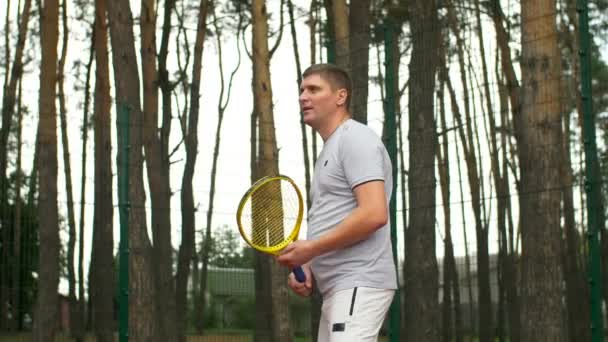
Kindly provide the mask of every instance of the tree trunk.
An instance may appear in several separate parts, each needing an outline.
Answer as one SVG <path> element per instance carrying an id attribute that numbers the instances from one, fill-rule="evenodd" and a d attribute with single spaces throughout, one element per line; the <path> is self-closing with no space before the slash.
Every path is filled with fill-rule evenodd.
<path id="1" fill-rule="evenodd" d="M 218 58 L 218 67 L 220 75 L 220 94 L 217 107 L 218 113 L 218 118 L 215 136 L 214 150 L 213 152 L 210 183 L 210 189 L 205 234 L 203 239 L 202 264 L 201 278 L 206 281 L 200 283 L 200 293 L 206 293 L 206 282 L 208 278 L 208 274 L 209 254 L 211 249 L 212 231 L 212 221 L 214 209 L 214 202 L 216 187 L 217 166 L 220 146 L 220 135 L 225 111 L 230 100 L 231 93 L 234 76 L 240 65 L 241 52 L 238 43 L 236 47 L 238 54 L 238 62 L 231 74 L 227 90 L 224 77 L 221 31 L 217 23 L 218 22 L 214 8 L 213 10 L 213 24 L 216 34 L 216 39 Z M 238 42 L 241 33 L 240 29 L 242 22 L 242 15 L 239 19 L 236 41 Z M 206 300 L 203 295 L 201 298 L 203 308 Z"/>
<path id="2" fill-rule="evenodd" d="M 17 149 L 15 187 L 15 192 L 13 222 L 13 254 L 14 266 L 12 270 L 11 296 L 12 316 L 9 321 L 8 329 L 15 331 L 21 328 L 22 308 L 22 296 L 23 292 L 21 279 L 23 271 L 22 260 L 22 207 L 23 201 L 21 195 L 21 188 L 23 183 L 22 176 L 22 148 L 23 144 L 22 135 L 22 123 L 23 119 L 22 102 L 22 80 L 20 80 L 17 107 Z"/>
<path id="3" fill-rule="evenodd" d="M 195 248 L 195 210 L 193 190 L 193 180 L 198 148 L 198 128 L 201 74 L 204 43 L 207 30 L 206 18 L 209 4 L 208 0 L 201 0 L 199 6 L 197 29 L 194 51 L 192 74 L 192 82 L 190 86 L 190 106 L 188 116 L 188 122 L 184 139 L 186 154 L 186 161 L 182 181 L 181 201 L 182 229 L 182 235 L 178 258 L 178 265 L 176 277 L 176 314 L 178 322 L 178 331 L 181 340 L 185 337 L 187 317 L 187 293 L 189 273 L 191 263 L 194 269 L 198 269 L 198 263 L 192 264 L 193 257 L 196 253 Z M 205 306 L 204 301 L 204 293 L 199 293 L 200 299 L 194 298 L 197 304 L 202 301 L 201 307 L 195 305 L 197 315 L 196 326 L 198 331 L 202 333 Z M 193 287 L 197 288 L 197 283 L 193 280 Z"/>
<path id="4" fill-rule="evenodd" d="M 437 93 L 438 100 L 441 126 L 440 130 L 442 138 L 442 143 L 437 145 L 437 150 L 436 154 L 443 210 L 444 214 L 444 228 L 445 232 L 444 243 L 444 248 L 442 290 L 443 295 L 441 308 L 442 316 L 441 330 L 442 332 L 442 341 L 447 342 L 451 342 L 454 334 L 454 326 L 452 318 L 452 283 L 454 279 L 451 278 L 454 264 L 453 259 L 453 248 L 451 236 L 451 223 L 450 196 L 449 155 L 447 139 L 447 133 L 448 133 L 445 115 L 444 86 L 445 81 L 441 81 Z M 445 63 L 443 48 L 440 53 L 441 64 Z"/>
<path id="5" fill-rule="evenodd" d="M 458 43 L 458 58 L 460 69 L 461 82 L 465 93 L 465 104 L 464 111 L 466 122 L 463 122 L 452 85 L 449 76 L 445 76 L 452 101 L 452 106 L 459 128 L 458 130 L 467 167 L 467 177 L 470 189 L 472 207 L 475 221 L 477 260 L 478 316 L 478 329 L 480 341 L 490 342 L 492 334 L 492 310 L 489 269 L 488 238 L 488 228 L 483 222 L 482 205 L 481 195 L 483 191 L 483 185 L 478 170 L 477 154 L 475 145 L 479 151 L 479 145 L 473 135 L 475 122 L 472 117 L 469 107 L 469 101 L 468 88 L 466 82 L 466 73 L 463 48 L 465 43 L 461 38 L 455 14 L 450 10 L 449 17 L 452 30 L 456 35 Z M 479 36 L 480 22 L 477 14 L 477 32 Z"/>
<path id="6" fill-rule="evenodd" d="M 317 14 L 319 5 L 319 0 L 311 0 L 308 15 L 308 23 L 307 21 L 309 31 L 309 35 L 310 41 L 309 40 L 310 58 L 310 65 L 315 64 L 317 59 L 316 56 L 317 32 L 317 24 L 318 18 Z"/>
<path id="7" fill-rule="evenodd" d="M 568 329 L 568 339 L 573 342 L 580 340 L 591 340 L 590 320 L 589 289 L 585 281 L 585 265 L 579 251 L 580 241 L 576 226 L 573 196 L 574 177 L 572 169 L 570 141 L 571 131 L 570 127 L 572 103 L 579 114 L 578 119 L 579 124 L 582 123 L 582 106 L 579 87 L 580 81 L 577 49 L 578 45 L 578 25 L 575 4 L 571 1 L 562 1 L 566 8 L 564 12 L 568 15 L 568 23 L 563 19 L 560 32 L 560 46 L 564 45 L 566 52 L 564 57 L 570 62 L 572 70 L 571 77 L 566 77 L 571 81 L 568 85 L 564 82 L 561 86 L 565 94 L 569 94 L 568 99 L 560 101 L 564 115 L 563 126 L 564 127 L 562 157 L 563 162 L 561 175 L 563 183 L 562 197 L 563 213 L 564 217 L 562 247 L 562 267 L 566 288 L 566 302 Z M 573 29 L 569 30 L 571 24 Z"/>
<path id="8" fill-rule="evenodd" d="M 435 253 L 435 229 L 436 209 L 435 197 L 436 189 L 435 172 L 428 172 L 433 169 L 437 144 L 436 125 L 434 118 L 434 98 L 435 76 L 438 65 L 436 50 L 439 46 L 439 26 L 436 2 L 419 0 L 412 3 L 412 16 L 411 25 L 413 49 L 410 64 L 409 111 L 409 148 L 410 152 L 408 188 L 409 194 L 409 203 L 417 203 L 411 208 L 408 228 L 405 232 L 404 293 L 403 313 L 406 324 L 403 335 L 405 341 L 439 341 L 440 335 L 437 323 L 440 317 L 437 294 L 438 284 L 438 271 Z"/>
<path id="9" fill-rule="evenodd" d="M 503 161 L 501 151 L 495 151 L 492 155 L 492 159 L 496 158 L 495 164 L 502 173 L 495 187 L 497 190 L 497 201 L 498 223 L 497 225 L 498 241 L 497 281 L 498 285 L 498 306 L 496 310 L 496 338 L 501 342 L 506 341 L 506 335 L 507 331 L 506 326 L 508 319 L 506 304 L 506 289 L 508 286 L 505 281 L 505 266 L 506 268 L 509 253 L 508 246 L 508 239 L 506 234 L 507 220 L 507 205 L 509 198 L 506 194 L 506 188 L 510 185 L 503 179 L 509 175 L 501 171 L 506 169 L 500 167 L 500 161 Z M 506 93 L 504 83 L 502 79 L 499 65 L 499 49 L 495 49 L 495 67 L 494 71 L 498 89 L 499 107 L 499 120 L 498 125 L 502 125 L 502 118 L 504 114 L 508 109 Z M 497 137 L 497 127 L 495 122 L 494 113 L 490 113 L 493 123 L 491 139 L 498 143 L 498 139 L 500 138 L 502 150 L 506 148 L 504 133 Z"/>
<path id="10" fill-rule="evenodd" d="M 42 9 L 41 44 L 41 63 L 39 108 L 40 114 L 38 128 L 40 152 L 39 184 L 40 188 L 39 195 L 38 220 L 42 223 L 39 228 L 40 241 L 45 241 L 39 245 L 39 265 L 37 306 L 34 319 L 33 342 L 46 342 L 50 337 L 54 337 L 57 330 L 59 266 L 59 252 L 60 248 L 57 194 L 57 170 L 58 166 L 57 153 L 57 127 L 55 98 L 56 98 L 58 25 L 59 7 L 58 0 L 46 0 Z"/>
<path id="11" fill-rule="evenodd" d="M 3 85 L 4 91 L 7 88 L 9 79 L 10 61 L 10 54 L 11 56 L 10 47 L 10 22 L 11 4 L 11 0 L 6 1 L 4 34 L 5 42 L 4 66 L 5 70 L 5 77 Z"/>
<path id="12" fill-rule="evenodd" d="M 491 101 L 491 97 L 489 75 L 485 53 L 485 45 L 481 20 L 479 0 L 475 0 L 475 12 L 477 24 L 476 27 L 479 44 L 483 74 L 483 84 L 485 103 L 485 112 L 488 119 L 490 130 L 490 141 L 491 171 L 496 189 L 498 213 L 498 232 L 504 229 L 506 208 L 504 204 L 505 199 L 504 190 L 502 186 L 501 177 L 498 159 L 498 149 L 496 137 L 496 127 L 493 108 Z M 487 258 L 486 269 L 478 268 L 478 273 L 485 273 L 488 275 L 483 277 L 479 276 L 478 279 L 485 281 L 480 286 L 479 312 L 480 316 L 479 324 L 480 336 L 480 342 L 488 342 L 492 341 L 494 337 L 492 300 L 489 274 L 490 274 L 489 256 L 487 242 L 488 228 L 485 228 L 483 233 L 485 236 L 486 244 L 482 250 L 478 250 L 478 258 L 481 258 L 481 253 L 485 254 L 482 258 Z M 479 266 L 483 265 L 481 262 Z"/>
<path id="13" fill-rule="evenodd" d="M 255 272 L 254 278 L 255 284 L 255 321 L 254 342 L 274 342 L 272 322 L 273 316 L 271 302 L 271 289 L 269 284 L 270 272 L 267 256 L 257 251 L 254 251 L 254 265 L 253 265 Z"/>
<path id="14" fill-rule="evenodd" d="M 318 138 L 318 134 L 313 130 L 315 129 L 310 128 L 311 132 L 312 156 L 312 165 L 315 165 L 317 156 L 318 155 L 317 150 L 318 144 L 317 142 Z M 324 43 L 323 36 L 323 29 L 318 30 L 319 56 L 318 62 L 323 63 L 322 47 Z M 312 2 L 318 4 L 315 8 L 311 3 L 311 10 L 315 12 L 314 16 L 318 21 L 321 17 L 320 12 L 320 7 L 319 0 L 313 0 Z M 315 48 L 311 52 L 311 65 L 317 63 L 314 53 Z M 318 308 L 319 316 L 320 320 L 320 312 L 321 304 L 313 306 L 313 312 L 315 312 L 315 308 Z M 329 26 L 331 17 L 328 15 L 327 22 Z M 311 37 L 311 45 L 314 44 L 314 38 Z M 317 291 L 316 292 L 313 286 L 313 297 Z M 311 36 L 314 36 L 314 31 L 311 31 Z M 325 2 L 332 0 L 323 0 Z M 329 29 L 333 31 L 333 28 Z M 317 296 L 320 297 L 320 294 Z"/>
<path id="15" fill-rule="evenodd" d="M 39 269 L 38 264 L 39 253 L 38 246 L 40 241 L 37 237 L 39 233 L 39 226 L 37 223 L 37 218 L 32 217 L 29 222 L 24 223 L 23 237 L 21 241 L 23 244 L 23 277 L 22 288 L 24 289 L 23 304 L 19 314 L 20 318 L 20 324 L 23 324 L 23 317 L 27 314 L 34 316 L 36 308 L 35 302 L 37 294 L 32 291 L 34 288 L 34 282 L 33 271 Z M 33 215 L 37 210 L 39 202 L 37 196 L 39 187 L 38 184 L 40 145 L 39 144 L 41 131 L 37 130 L 35 139 L 34 150 L 34 154 L 32 162 L 32 168 L 29 175 L 28 188 L 28 192 L 26 196 L 26 209 L 29 215 Z M 19 102 L 19 106 L 23 102 L 20 95 Z M 20 83 L 19 88 L 23 87 Z"/>
<path id="16" fill-rule="evenodd" d="M 10 278 L 9 274 L 12 274 L 14 268 L 9 261 L 10 257 L 9 247 L 0 249 L 0 303 L 6 303 L 10 297 Z M 4 34 L 5 38 L 5 57 L 4 61 L 5 75 L 3 90 L 6 93 L 10 71 L 10 8 L 11 0 L 6 1 L 6 10 Z M 4 203 L 8 204 L 8 200 L 5 201 L 5 192 L 4 183 L 8 184 L 8 180 L 2 179 L 0 182 L 0 189 L 2 192 L 0 195 L 0 212 L 2 213 L 0 220 L 5 220 L 9 213 L 8 205 L 3 205 Z M 8 305 L 2 305 L 0 308 L 0 330 L 10 329 L 12 323 L 8 313 Z M 2 246 L 11 246 L 9 229 L 4 228 L 8 225 L 3 223 L 3 229 L 0 230 Z M 4 172 L 1 177 L 4 178 L 5 174 Z M 0 133 L 5 132 L 2 129 Z"/>
<path id="17" fill-rule="evenodd" d="M 321 32 L 317 32 L 318 15 L 320 4 L 319 0 L 312 0 L 310 4 L 308 20 L 310 41 L 310 65 L 317 63 L 316 49 L 317 39 L 317 34 L 321 35 Z M 311 308 L 310 313 L 312 342 L 317 342 L 319 325 L 321 315 L 322 299 L 316 285 L 314 277 L 313 278 L 313 290 L 310 297 L 310 302 Z M 317 151 L 317 139 L 316 132 L 311 129 L 310 132 L 312 149 L 311 150 L 311 160 L 313 166 L 316 161 Z M 310 188 L 310 165 L 307 169 L 305 164 L 305 171 L 307 184 L 306 185 L 307 206 L 309 209 L 311 205 L 309 192 Z M 304 127 L 303 137 L 307 136 L 307 130 L 304 123 L 302 121 L 300 126 Z M 298 95 L 300 85 L 298 82 Z M 307 154 L 305 154 L 305 163 L 306 162 Z M 308 149 L 308 145 L 307 143 L 306 149 Z"/>
<path id="18" fill-rule="evenodd" d="M 502 222 L 498 227 L 499 244 L 500 288 L 500 294 L 503 306 L 499 309 L 502 314 L 506 313 L 506 321 L 508 329 L 509 340 L 514 342 L 519 341 L 519 300 L 517 292 L 517 286 L 518 280 L 515 263 L 516 257 L 516 253 L 513 249 L 513 234 L 512 229 L 507 229 L 511 220 L 509 210 L 511 203 L 511 196 L 509 188 L 509 181 L 507 149 L 508 145 L 506 140 L 510 139 L 505 128 L 500 135 L 501 146 L 502 146 L 500 157 L 502 161 L 502 176 L 500 180 L 500 186 L 502 190 L 502 198 L 499 203 L 498 212 L 499 218 Z M 509 127 L 508 114 L 508 92 L 506 84 L 501 76 L 503 74 L 497 62 L 496 69 L 496 77 L 498 86 L 500 109 L 500 126 L 505 127 Z"/>
<path id="19" fill-rule="evenodd" d="M 349 39 L 348 6 L 345 0 L 325 0 L 325 5 L 328 16 L 328 22 L 331 27 L 330 31 L 331 37 L 330 45 L 332 45 L 334 49 L 334 64 L 335 64 L 345 69 L 349 70 L 350 66 L 350 56 Z"/>
<path id="20" fill-rule="evenodd" d="M 354 119 L 367 125 L 368 88 L 369 78 L 369 55 L 370 33 L 370 0 L 360 0 L 358 1 L 351 1 L 350 5 L 349 20 L 349 55 L 352 84 L 351 107 L 350 109 Z"/>
<path id="21" fill-rule="evenodd" d="M 91 264 L 90 272 L 92 281 L 91 287 L 92 316 L 93 330 L 98 342 L 110 342 L 114 340 L 114 308 L 116 281 L 113 248 L 114 244 L 113 231 L 113 181 L 112 174 L 111 107 L 108 47 L 107 4 L 106 0 L 95 0 L 95 21 L 94 36 L 96 69 L 95 80 L 94 113 L 94 157 L 95 161 L 94 176 L 94 190 L 95 202 L 93 222 L 93 236 Z"/>
<path id="22" fill-rule="evenodd" d="M 397 130 L 399 165 L 400 165 L 399 174 L 402 190 L 400 194 L 401 198 L 400 198 L 402 206 L 401 211 L 402 226 L 404 231 L 407 231 L 408 223 L 407 213 L 408 213 L 406 188 L 407 184 L 406 176 L 407 172 L 404 156 L 405 154 L 403 142 L 403 132 L 402 117 L 403 119 L 401 104 L 401 100 L 403 95 L 403 91 L 397 91 L 397 98 L 395 102 L 395 107 Z M 392 52 L 392 59 L 395 65 L 400 65 L 401 53 L 400 55 L 399 44 L 392 44 L 393 51 Z M 393 77 L 395 83 L 394 85 L 395 89 L 400 89 L 399 85 L 400 79 L 398 71 Z M 399 39 L 399 35 L 395 35 L 392 41 L 397 42 Z M 379 76 L 381 76 L 381 68 L 379 68 Z M 407 81 L 409 85 L 409 80 L 407 80 Z"/>
<path id="23" fill-rule="evenodd" d="M 147 233 L 145 196 L 143 180 L 142 129 L 143 119 L 140 100 L 140 88 L 133 32 L 133 19 L 129 2 L 118 0 L 109 0 L 108 5 L 108 15 L 109 19 L 116 98 L 119 113 L 126 109 L 130 112 L 129 123 L 130 147 L 128 151 L 129 169 L 129 188 L 128 193 L 130 205 L 129 214 L 129 277 L 129 338 L 135 341 L 158 341 L 156 330 L 158 326 L 156 306 L 157 295 L 155 290 L 152 246 Z M 122 153 L 126 153 L 123 149 L 119 149 L 117 159 L 122 158 Z M 118 177 L 122 176 L 122 169 L 118 167 Z"/>
<path id="24" fill-rule="evenodd" d="M 269 66 L 268 29 L 266 5 L 264 0 L 254 0 L 252 4 L 253 32 L 253 78 L 254 110 L 259 121 L 259 132 L 258 155 L 255 176 L 278 174 L 278 153 L 275 133 L 272 97 L 272 89 Z M 276 342 L 291 341 L 293 337 L 291 331 L 288 306 L 288 290 L 286 280 L 288 270 L 266 256 L 257 257 L 261 263 L 268 263 L 269 273 L 269 285 L 273 290 L 269 292 L 270 298 L 271 317 L 270 324 L 272 331 L 272 341 Z M 265 304 L 260 301 L 256 301 L 257 308 Z M 256 282 L 263 279 L 256 275 Z M 256 299 L 262 295 L 258 291 Z"/>
<path id="25" fill-rule="evenodd" d="M 36 211 L 38 207 L 38 203 L 36 195 L 38 188 L 39 150 L 40 150 L 39 141 L 40 132 L 37 130 L 35 139 L 34 152 L 32 163 L 32 168 L 28 177 L 28 190 L 25 201 L 25 208 L 28 213 L 29 221 L 23 223 L 23 238 L 21 239 L 23 260 L 22 265 L 22 275 L 23 303 L 18 314 L 19 318 L 20 330 L 22 330 L 24 325 L 24 318 L 26 314 L 33 316 L 36 309 L 35 305 L 36 295 L 34 291 L 34 282 L 33 271 L 39 269 L 37 263 L 38 263 L 39 249 L 38 251 L 39 240 L 37 237 L 39 233 L 39 226 L 36 221 L 38 220 L 32 216 Z M 19 105 L 20 107 L 23 101 L 22 92 L 20 89 Z M 18 86 L 22 89 L 22 83 Z"/>
<path id="26" fill-rule="evenodd" d="M 307 207 L 310 208 L 311 204 L 310 197 L 310 184 L 311 180 L 309 155 L 308 150 L 308 137 L 306 127 L 303 120 L 303 115 L 300 111 L 300 130 L 302 137 L 302 143 L 304 167 L 306 198 Z M 297 89 L 299 95 L 299 89 L 302 79 L 302 71 L 298 46 L 297 36 L 294 15 L 292 0 L 288 0 L 287 3 L 290 21 L 290 28 L 293 45 L 294 56 L 296 65 L 297 81 Z M 314 37 L 314 30 L 312 33 L 311 37 Z"/>
<path id="27" fill-rule="evenodd" d="M 163 86 L 167 88 L 167 72 L 163 65 L 157 69 L 156 62 L 156 0 L 142 0 L 140 24 L 141 30 L 141 53 L 142 79 L 144 91 L 143 96 L 144 101 L 143 108 L 143 139 L 147 176 L 152 208 L 151 219 L 153 242 L 153 255 L 155 267 L 155 280 L 157 295 L 157 309 L 159 314 L 157 322 L 159 338 L 164 341 L 176 341 L 177 337 L 175 313 L 175 288 L 172 270 L 171 224 L 170 218 L 171 206 L 170 200 L 171 194 L 169 178 L 168 133 L 170 128 L 170 112 L 167 108 L 167 100 L 163 95 L 163 117 L 159 137 L 158 120 L 158 87 L 165 82 Z M 165 15 L 171 15 L 172 1 L 165 1 Z M 165 21 L 163 28 L 163 39 L 168 39 L 166 30 L 170 30 L 170 22 Z M 166 56 L 166 51 L 159 51 L 159 62 L 163 61 L 162 56 Z"/>
<path id="28" fill-rule="evenodd" d="M 75 250 L 77 237 L 74 211 L 73 188 L 71 176 L 71 162 L 70 158 L 69 145 L 67 121 L 67 112 L 64 88 L 64 76 L 68 44 L 68 38 L 69 32 L 67 20 L 67 0 L 63 0 L 61 4 L 62 14 L 61 18 L 62 24 L 62 41 L 61 54 L 58 65 L 57 74 L 57 87 L 59 103 L 59 109 L 61 129 L 61 143 L 63 154 L 63 162 L 67 201 L 67 217 L 69 232 L 69 237 L 67 255 L 67 261 L 69 292 L 70 320 L 70 334 L 78 341 L 82 341 L 83 336 L 80 327 L 80 314 L 78 311 L 79 307 L 76 292 Z"/>
<path id="29" fill-rule="evenodd" d="M 562 264 L 566 289 L 566 305 L 567 309 L 569 340 L 573 342 L 582 340 L 587 341 L 591 341 L 591 323 L 589 301 L 589 289 L 585 281 L 585 269 L 583 261 L 579 252 L 580 241 L 576 227 L 572 189 L 574 185 L 574 179 L 571 166 L 570 135 L 570 118 L 569 109 L 564 108 L 565 112 L 564 124 L 563 147 L 561 158 L 562 164 L 562 171 L 563 189 L 562 193 L 564 216 L 564 240 L 562 240 Z"/>
<path id="30" fill-rule="evenodd" d="M 28 25 L 31 11 L 31 0 L 25 0 L 20 22 L 16 48 L 13 62 L 10 73 L 10 79 L 4 89 L 3 93 L 2 116 L 2 128 L 0 132 L 0 166 L 1 198 L 4 202 L 6 191 L 4 182 L 6 178 L 7 164 L 7 153 L 8 141 L 12 123 L 13 121 L 12 117 L 15 109 L 16 96 L 17 90 L 17 83 L 21 77 L 23 72 L 23 56 L 28 29 Z M 7 16 L 10 14 L 7 12 Z"/>
<path id="31" fill-rule="evenodd" d="M 474 302 L 471 267 L 467 232 L 466 217 L 464 202 L 465 204 L 463 185 L 464 181 L 463 180 L 461 164 L 460 162 L 456 163 L 458 174 L 459 195 L 460 199 L 462 227 L 463 238 L 465 255 L 464 256 L 465 268 L 466 290 L 468 306 L 468 318 L 467 327 L 470 331 L 475 329 L 472 325 L 475 320 L 475 311 L 473 306 Z M 458 144 L 454 144 L 455 148 L 456 160 L 461 160 Z M 458 140 L 458 134 L 457 130 L 454 130 L 454 140 Z"/>
<path id="32" fill-rule="evenodd" d="M 79 235 L 80 237 L 78 245 L 79 250 L 78 257 L 78 288 L 79 296 L 78 307 L 80 326 L 83 332 L 89 330 L 87 326 L 87 311 L 85 307 L 87 301 L 85 297 L 84 255 L 84 240 L 85 220 L 87 168 L 89 129 L 89 110 L 91 101 L 90 96 L 91 73 L 93 65 L 95 51 L 94 28 L 93 24 L 91 35 L 91 45 L 89 53 L 89 59 L 86 68 L 85 94 L 83 107 L 82 142 L 81 177 L 81 190 L 80 195 L 81 201 L 80 206 Z"/>
<path id="33" fill-rule="evenodd" d="M 0 210 L 5 210 L 8 200 L 6 196 L 8 189 L 6 174 L 8 166 L 7 162 L 8 158 L 8 142 L 12 124 L 17 90 L 17 83 L 21 78 L 23 70 L 23 55 L 27 33 L 27 28 L 30 16 L 31 0 L 26 0 L 24 6 L 19 25 L 19 31 L 13 63 L 10 73 L 10 80 L 8 79 L 9 69 L 8 71 L 10 55 L 8 38 L 9 32 L 7 31 L 5 36 L 6 44 L 6 49 L 5 64 L 7 69 L 3 92 L 2 115 L 2 127 L 0 130 Z M 3 247 L 1 258 L 4 270 L 0 276 L 0 302 L 4 303 L 9 300 L 9 281 L 10 267 L 8 249 Z M 7 305 L 3 305 L 0 309 L 0 327 L 6 327 Z M 2 229 L 1 237 L 3 246 L 7 246 L 11 245 L 8 229 Z M 7 2 L 6 25 L 6 29 L 8 29 L 9 7 L 10 2 Z M 8 221 L 2 225 L 8 227 Z"/>
<path id="34" fill-rule="evenodd" d="M 163 22 L 160 49 L 158 55 L 158 80 L 162 97 L 162 122 L 160 132 L 160 168 L 156 169 L 160 174 L 160 194 L 159 209 L 163 208 L 158 213 L 160 222 L 158 236 L 154 238 L 154 249 L 160 261 L 157 276 L 159 280 L 159 297 L 167 296 L 164 300 L 159 301 L 160 306 L 163 310 L 165 317 L 159 317 L 162 326 L 166 331 L 168 341 L 176 341 L 181 332 L 177 331 L 176 308 L 176 286 L 173 271 L 173 248 L 171 242 L 172 237 L 171 230 L 171 201 L 169 141 L 172 119 L 172 92 L 178 82 L 172 83 L 169 79 L 169 72 L 167 68 L 167 59 L 172 26 L 171 20 L 174 10 L 176 0 L 164 0 Z"/>
<path id="35" fill-rule="evenodd" d="M 489 261 L 487 241 L 488 237 L 487 229 L 482 225 L 481 202 L 480 179 L 477 169 L 477 162 L 473 137 L 473 122 L 469 116 L 466 117 L 466 122 L 463 122 L 462 117 L 454 89 L 451 82 L 447 68 L 443 64 L 440 75 L 441 79 L 446 81 L 447 86 L 450 96 L 451 104 L 463 150 L 464 157 L 467 167 L 467 173 L 471 196 L 471 205 L 473 209 L 475 219 L 477 256 L 477 278 L 478 298 L 477 302 L 479 306 L 478 316 L 480 325 L 488 320 L 481 317 L 483 314 L 492 315 L 491 308 L 491 299 L 489 285 Z M 479 326 L 480 336 L 482 335 L 481 330 L 486 328 Z M 485 313 L 488 309 L 490 313 Z"/>
<path id="36" fill-rule="evenodd" d="M 508 104 L 505 98 L 509 96 L 513 118 L 513 125 L 518 126 L 520 108 L 519 83 L 516 77 L 511 57 L 511 53 L 509 45 L 509 36 L 503 24 L 502 10 L 498 1 L 494 1 L 489 8 L 493 9 L 490 13 L 493 20 L 496 33 L 497 44 L 500 51 L 500 59 L 502 67 L 502 72 L 505 76 L 506 80 L 506 84 L 500 81 L 499 88 L 501 103 L 501 120 L 503 127 L 510 127 L 507 117 Z M 516 252 L 512 242 L 514 237 L 511 229 L 507 238 L 506 229 L 504 226 L 505 232 L 502 232 L 505 245 L 506 253 L 504 257 L 503 273 L 503 283 L 506 287 L 506 299 L 509 321 L 509 332 L 510 340 L 514 342 L 519 342 L 520 338 L 520 313 L 519 297 L 517 288 L 516 257 Z M 507 199 L 505 204 L 505 221 L 509 220 L 508 212 L 510 207 L 510 195 L 507 168 L 507 140 L 506 133 L 503 132 L 502 136 L 503 156 L 503 162 L 502 187 L 503 196 Z"/>
<path id="37" fill-rule="evenodd" d="M 464 129 L 462 125 L 458 132 L 462 141 L 465 158 L 467 162 L 468 176 L 472 200 L 472 204 L 475 216 L 475 223 L 477 239 L 477 249 L 478 297 L 477 302 L 479 306 L 477 316 L 480 339 L 483 341 L 488 341 L 491 330 L 492 319 L 491 298 L 489 282 L 489 260 L 487 244 L 487 229 L 482 226 L 481 209 L 480 179 L 477 170 L 474 143 L 472 135 L 471 110 L 469 90 L 466 77 L 467 73 L 465 65 L 466 65 L 464 54 L 465 42 L 461 34 L 459 21 L 454 6 L 447 6 L 448 10 L 448 22 L 451 30 L 456 37 L 457 45 L 457 51 L 461 83 L 463 91 L 464 109 L 464 113 L 467 120 L 467 138 L 464 137 Z M 469 294 L 471 295 L 471 285 L 468 251 L 467 252 L 467 275 L 469 283 Z M 454 92 L 450 89 L 450 96 L 452 99 L 453 108 L 457 108 Z M 451 83 L 448 77 L 448 87 L 451 88 Z M 473 312 L 471 312 L 471 321 L 473 321 Z M 478 24 L 478 33 L 480 28 Z"/>
<path id="38" fill-rule="evenodd" d="M 522 341 L 565 341 L 563 322 L 562 295 L 561 288 L 563 279 L 560 267 L 560 208 L 561 192 L 554 189 L 561 189 L 561 152 L 563 144 L 559 95 L 560 90 L 559 79 L 560 56 L 558 52 L 555 13 L 556 7 L 555 0 L 530 1 L 526 0 L 521 2 L 522 18 L 522 76 L 523 82 L 522 123 L 521 130 L 516 131 L 516 137 L 519 141 L 521 181 L 520 201 L 522 230 Z"/>

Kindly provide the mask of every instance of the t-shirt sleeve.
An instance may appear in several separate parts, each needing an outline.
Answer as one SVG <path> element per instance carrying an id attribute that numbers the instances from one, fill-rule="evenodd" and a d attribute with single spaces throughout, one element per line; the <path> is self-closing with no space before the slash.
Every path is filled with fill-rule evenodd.
<path id="1" fill-rule="evenodd" d="M 367 132 L 349 132 L 350 134 L 345 135 L 340 147 L 343 166 L 345 177 L 351 189 L 363 183 L 375 180 L 380 180 L 384 181 L 384 147 L 379 138 L 371 131 Z"/>

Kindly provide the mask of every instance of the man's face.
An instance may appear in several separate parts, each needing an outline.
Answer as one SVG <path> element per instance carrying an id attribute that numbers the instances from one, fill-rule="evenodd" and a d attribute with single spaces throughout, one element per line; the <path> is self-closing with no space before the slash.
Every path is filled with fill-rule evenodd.
<path id="1" fill-rule="evenodd" d="M 332 89 L 331 85 L 318 74 L 313 74 L 304 78 L 301 83 L 299 101 L 301 110 L 303 114 L 304 123 L 317 130 L 324 122 L 327 122 L 327 118 L 335 114 L 339 107 L 344 104 L 347 92 L 343 89 Z"/>

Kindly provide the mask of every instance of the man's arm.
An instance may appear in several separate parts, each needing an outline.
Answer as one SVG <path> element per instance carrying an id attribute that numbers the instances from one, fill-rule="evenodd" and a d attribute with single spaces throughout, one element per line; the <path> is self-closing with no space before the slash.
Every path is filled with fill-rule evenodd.
<path id="1" fill-rule="evenodd" d="M 377 230 L 384 226 L 388 220 L 388 206 L 384 189 L 384 181 L 378 180 L 374 180 L 356 186 L 353 191 L 355 195 L 357 203 L 357 207 L 341 222 L 328 232 L 315 240 L 302 240 L 294 242 L 285 248 L 277 259 L 280 263 L 289 267 L 293 267 L 305 264 L 316 256 L 352 245 L 365 239 Z"/>

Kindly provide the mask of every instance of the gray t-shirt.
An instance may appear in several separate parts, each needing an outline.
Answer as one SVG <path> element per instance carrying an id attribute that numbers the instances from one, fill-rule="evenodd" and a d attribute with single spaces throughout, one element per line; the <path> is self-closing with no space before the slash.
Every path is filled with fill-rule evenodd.
<path id="1" fill-rule="evenodd" d="M 356 208 L 357 202 L 353 190 L 356 186 L 369 181 L 382 180 L 384 184 L 387 203 L 390 199 L 393 181 L 391 161 L 385 148 L 379 137 L 368 127 L 356 121 L 349 119 L 339 126 L 327 140 L 316 162 L 311 190 L 312 203 L 308 213 L 308 227 L 307 240 L 316 239 L 332 229 Z M 396 273 L 391 245 L 389 222 L 366 239 L 348 247 L 320 255 L 313 259 L 311 266 L 320 291 L 324 296 L 342 290 L 360 286 L 384 289 L 397 289 Z"/>

